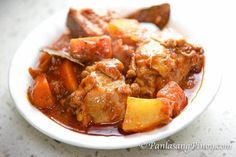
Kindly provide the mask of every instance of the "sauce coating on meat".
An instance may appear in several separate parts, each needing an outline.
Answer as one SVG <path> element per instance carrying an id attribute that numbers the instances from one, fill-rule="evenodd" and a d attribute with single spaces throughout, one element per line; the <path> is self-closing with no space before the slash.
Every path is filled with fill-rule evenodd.
<path id="1" fill-rule="evenodd" d="M 186 106 L 196 95 L 200 88 L 203 77 L 204 56 L 204 52 L 203 48 L 189 42 L 179 34 L 164 28 L 168 21 L 170 12 L 170 8 L 169 4 L 165 4 L 143 9 L 129 15 L 129 19 L 120 16 L 116 13 L 112 11 L 108 11 L 105 15 L 100 15 L 91 9 L 83 9 L 79 11 L 74 9 L 70 9 L 68 14 L 66 23 L 68 30 L 56 41 L 41 51 L 38 65 L 34 68 L 29 68 L 29 72 L 32 77 L 33 81 L 28 90 L 28 96 L 31 103 L 52 120 L 69 129 L 74 131 L 93 135 L 114 136 L 127 135 L 132 133 L 141 132 L 160 127 L 168 123 L 182 112 Z M 157 25 L 163 31 L 151 32 L 141 26 L 139 22 L 151 22 Z"/>

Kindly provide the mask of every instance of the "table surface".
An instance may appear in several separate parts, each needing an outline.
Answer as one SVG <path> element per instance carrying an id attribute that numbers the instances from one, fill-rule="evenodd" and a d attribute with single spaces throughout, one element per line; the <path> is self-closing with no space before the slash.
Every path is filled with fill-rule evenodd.
<path id="1" fill-rule="evenodd" d="M 212 25 L 212 31 L 207 32 L 214 38 L 215 45 L 218 46 L 222 53 L 222 57 L 219 64 L 223 65 L 223 78 L 221 87 L 215 99 L 204 113 L 186 128 L 172 136 L 166 139 L 160 141 L 157 143 L 165 143 L 166 141 L 177 144 L 187 144 L 197 142 L 204 144 L 231 145 L 231 150 L 191 150 L 187 151 L 181 150 L 168 150 L 144 149 L 136 148 L 117 150 L 93 150 L 81 148 L 69 145 L 53 140 L 35 129 L 24 120 L 17 111 L 10 96 L 8 88 L 8 71 L 11 59 L 14 53 L 28 33 L 41 22 L 49 16 L 62 9 L 67 5 L 67 0 L 42 0 L 38 1 L 30 0 L 0 0 L 0 28 L 1 32 L 0 39 L 0 157 L 43 157 L 47 156 L 54 157 L 66 156 L 78 157 L 82 156 L 86 157 L 131 156 L 144 156 L 148 157 L 161 156 L 197 156 L 201 157 L 212 156 L 236 156 L 236 148 L 235 144 L 236 138 L 236 105 L 235 101 L 236 93 L 234 89 L 236 86 L 234 82 L 236 79 L 235 69 L 236 65 L 235 59 L 234 37 L 236 33 L 232 28 L 236 28 L 233 22 L 233 17 L 236 13 L 233 6 L 233 1 L 229 1 L 224 3 L 220 1 L 216 2 L 212 5 L 209 1 L 196 1 L 205 5 L 200 8 L 194 8 L 199 10 L 206 9 L 210 7 L 209 14 L 213 15 L 211 21 L 208 25 Z"/>

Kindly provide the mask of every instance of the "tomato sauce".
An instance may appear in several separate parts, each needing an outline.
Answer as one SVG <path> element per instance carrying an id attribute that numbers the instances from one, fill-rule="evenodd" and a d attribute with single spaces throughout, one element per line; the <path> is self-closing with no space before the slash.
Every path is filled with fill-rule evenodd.
<path id="1" fill-rule="evenodd" d="M 77 121 L 76 116 L 72 109 L 64 107 L 58 103 L 53 108 L 47 109 L 41 109 L 39 110 L 52 120 L 59 124 L 60 125 L 70 130 L 81 133 L 85 134 L 103 136 L 115 136 L 128 135 L 131 133 L 126 133 L 120 129 L 119 130 L 121 123 L 113 125 L 93 125 L 87 129 L 83 128 L 80 122 Z M 203 71 L 197 74 L 193 74 L 194 79 L 193 82 L 194 83 L 193 88 L 189 89 L 185 88 L 184 90 L 186 95 L 188 98 L 188 104 L 192 102 L 196 96 L 199 90 L 200 89 L 204 74 L 204 71 L 202 70 Z"/>

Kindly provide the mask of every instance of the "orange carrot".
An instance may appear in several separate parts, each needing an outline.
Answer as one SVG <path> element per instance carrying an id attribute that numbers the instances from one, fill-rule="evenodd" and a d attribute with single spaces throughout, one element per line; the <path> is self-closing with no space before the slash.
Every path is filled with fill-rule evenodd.
<path id="1" fill-rule="evenodd" d="M 28 69 L 30 74 L 33 79 L 35 79 L 38 75 L 42 74 L 42 70 L 41 70 L 37 68 L 33 68 L 31 67 Z"/>
<path id="2" fill-rule="evenodd" d="M 42 109 L 49 108 L 51 108 L 54 104 L 54 99 L 52 94 L 45 74 L 41 74 L 36 77 L 35 82 L 33 85 L 34 86 L 30 88 L 30 94 L 29 92 L 30 99 L 35 106 Z"/>
<path id="3" fill-rule="evenodd" d="M 76 74 L 74 70 L 74 66 L 73 63 L 68 60 L 66 60 L 62 63 L 61 68 L 61 76 L 63 80 L 64 84 L 64 85 L 68 91 L 72 92 L 76 90 L 78 85 L 76 77 Z"/>
<path id="4" fill-rule="evenodd" d="M 43 52 L 42 52 L 40 56 L 38 68 L 42 70 L 43 72 L 47 71 L 47 70 L 49 67 L 51 60 L 51 55 L 47 54 L 49 53 Z"/>

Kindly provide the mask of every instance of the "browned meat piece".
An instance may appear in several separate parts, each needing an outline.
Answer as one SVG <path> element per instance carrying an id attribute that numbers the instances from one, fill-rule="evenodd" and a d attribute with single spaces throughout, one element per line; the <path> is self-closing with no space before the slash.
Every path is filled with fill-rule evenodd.
<path id="1" fill-rule="evenodd" d="M 187 40 L 181 39 L 172 39 L 164 40 L 160 39 L 160 41 L 152 40 L 148 42 L 141 44 L 137 49 L 133 58 L 134 62 L 127 73 L 126 77 L 134 77 L 136 82 L 140 87 L 140 96 L 145 97 L 155 97 L 157 90 L 161 89 L 164 85 L 170 81 L 174 81 L 178 83 L 187 76 L 190 71 L 199 72 L 203 65 L 204 60 L 203 53 L 204 52 L 202 48 L 191 44 L 186 41 Z M 128 75 L 130 71 L 134 73 L 133 75 Z"/>
<path id="2" fill-rule="evenodd" d="M 114 39 L 112 42 L 112 49 L 113 57 L 118 59 L 123 63 L 126 68 L 129 66 L 131 60 L 131 56 L 132 57 L 135 50 L 134 46 L 130 46 L 125 44 L 124 45 L 122 39 Z"/>
<path id="3" fill-rule="evenodd" d="M 96 65 L 88 66 L 82 74 L 84 78 L 81 83 L 79 87 L 70 97 L 68 103 L 72 106 L 77 107 L 77 118 L 86 128 L 90 123 L 97 124 L 109 124 L 118 122 L 123 120 L 125 112 L 126 102 L 127 96 L 131 95 L 131 91 L 129 85 L 125 84 L 125 80 L 121 73 L 123 69 L 123 64 L 119 60 L 115 59 L 106 59 L 108 60 L 103 60 L 94 64 Z"/>
<path id="4" fill-rule="evenodd" d="M 101 72 L 114 79 L 115 80 L 124 78 L 122 77 L 124 76 L 120 73 L 123 71 L 124 67 L 123 65 L 119 60 L 115 59 L 110 59 L 108 60 L 104 60 L 96 63 L 95 70 L 97 70 Z"/>
<path id="5" fill-rule="evenodd" d="M 167 48 L 175 52 L 180 55 L 182 55 L 186 57 L 192 59 L 190 60 L 191 64 L 191 69 L 190 69 L 192 72 L 199 73 L 201 70 L 204 64 L 204 50 L 200 47 L 189 43 L 182 39 L 178 40 L 174 40 L 170 39 L 171 40 L 167 40 L 162 44 Z"/>
<path id="6" fill-rule="evenodd" d="M 167 3 L 165 3 L 160 5 L 154 6 L 153 6 L 149 8 L 142 9 L 128 16 L 128 18 L 131 18 L 136 19 L 141 22 L 151 22 L 155 24 L 161 29 L 163 29 L 166 25 L 168 22 L 170 14 L 170 5 Z"/>
<path id="7" fill-rule="evenodd" d="M 72 35 L 72 37 L 81 37 L 92 36 L 103 35 L 105 32 L 107 24 L 107 22 L 93 11 L 92 9 L 84 9 L 80 11 L 74 9 L 70 9 L 68 15 L 66 24 L 70 31 Z"/>

